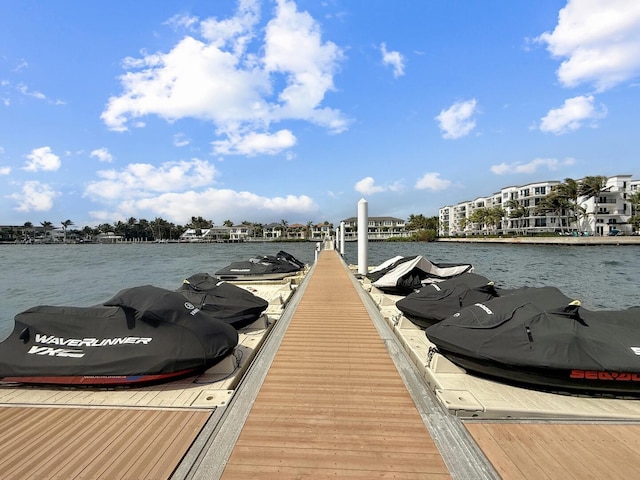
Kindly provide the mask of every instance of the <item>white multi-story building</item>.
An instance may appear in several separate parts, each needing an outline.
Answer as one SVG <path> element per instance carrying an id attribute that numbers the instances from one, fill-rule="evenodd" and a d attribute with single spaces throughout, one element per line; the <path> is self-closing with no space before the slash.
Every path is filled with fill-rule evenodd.
<path id="1" fill-rule="evenodd" d="M 368 241 L 380 241 L 395 237 L 410 237 L 413 232 L 405 231 L 405 220 L 393 217 L 368 217 Z M 344 220 L 345 236 L 345 241 L 356 241 L 358 237 L 357 227 L 358 223 L 357 217 L 351 217 Z"/>
<path id="2" fill-rule="evenodd" d="M 572 231 L 600 235 L 607 235 L 614 232 L 631 233 L 631 225 L 627 224 L 632 214 L 628 196 L 640 190 L 640 180 L 631 180 L 631 175 L 616 175 L 608 178 L 604 189 L 598 198 L 578 197 L 578 205 L 585 211 L 573 219 L 570 211 L 562 210 L 558 212 L 536 213 L 536 208 L 560 181 L 542 181 L 519 186 L 508 186 L 487 197 L 479 197 L 472 201 L 466 201 L 439 209 L 439 235 L 444 236 L 474 235 L 494 233 L 503 234 L 524 234 L 548 232 L 567 232 Z M 479 224 L 471 221 L 473 214 L 478 208 L 501 207 L 505 214 L 496 225 Z"/>

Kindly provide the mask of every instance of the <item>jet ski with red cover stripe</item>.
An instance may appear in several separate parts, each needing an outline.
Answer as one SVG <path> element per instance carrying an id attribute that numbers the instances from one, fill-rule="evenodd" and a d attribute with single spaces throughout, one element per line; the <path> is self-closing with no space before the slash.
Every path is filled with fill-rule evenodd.
<path id="1" fill-rule="evenodd" d="M 165 381 L 204 371 L 217 363 L 232 352 L 238 343 L 238 332 L 233 326 L 211 316 L 191 303 L 179 293 L 148 285 L 123 290 L 103 305 L 91 307 L 37 306 L 16 315 L 13 333 L 0 344 L 0 376 L 3 382 L 97 386 L 133 385 Z"/>
<path id="2" fill-rule="evenodd" d="M 533 288 L 466 307 L 450 317 L 426 329 L 425 333 L 441 354 L 470 373 L 517 385 L 554 392 L 620 396 L 640 396 L 640 307 L 617 311 L 593 311 L 582 308 L 578 301 L 573 301 L 554 287 Z"/>

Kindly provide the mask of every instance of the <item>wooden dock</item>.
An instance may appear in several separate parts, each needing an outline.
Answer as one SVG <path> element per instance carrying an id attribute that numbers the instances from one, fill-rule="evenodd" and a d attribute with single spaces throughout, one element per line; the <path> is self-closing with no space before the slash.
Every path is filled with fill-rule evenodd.
<path id="1" fill-rule="evenodd" d="M 426 352 L 424 334 L 405 327 L 385 311 L 390 300 L 365 289 L 334 250 L 321 251 L 321 255 L 263 340 L 245 331 L 241 348 L 247 354 L 258 352 L 235 379 L 222 370 L 203 377 L 154 387 L 108 392 L 0 387 L 0 479 L 102 479 L 201 480 L 246 478 L 283 479 L 303 478 L 494 479 L 525 479 L 640 478 L 640 404 L 633 400 L 581 399 L 544 398 L 544 409 L 536 394 L 472 380 Z M 282 289 L 272 295 L 284 302 Z M 537 407 L 525 403 L 533 397 Z M 598 410 L 608 418 L 597 418 Z"/>
<path id="2" fill-rule="evenodd" d="M 221 478 L 228 479 L 253 477 L 290 478 L 299 476 L 321 478 L 449 478 L 449 472 L 368 314 L 335 252 L 322 253 L 323 259 L 314 272 L 304 296 L 300 302 L 224 470 Z"/>

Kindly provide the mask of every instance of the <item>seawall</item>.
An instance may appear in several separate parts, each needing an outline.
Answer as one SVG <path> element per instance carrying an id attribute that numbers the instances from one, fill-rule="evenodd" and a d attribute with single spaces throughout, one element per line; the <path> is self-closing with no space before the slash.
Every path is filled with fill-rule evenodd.
<path id="1" fill-rule="evenodd" d="M 443 242 L 466 243 L 521 244 L 542 245 L 581 245 L 585 246 L 606 245 L 633 245 L 640 246 L 640 236 L 610 236 L 594 237 L 588 236 L 584 237 L 562 236 L 554 237 L 470 237 L 440 238 L 436 241 Z"/>

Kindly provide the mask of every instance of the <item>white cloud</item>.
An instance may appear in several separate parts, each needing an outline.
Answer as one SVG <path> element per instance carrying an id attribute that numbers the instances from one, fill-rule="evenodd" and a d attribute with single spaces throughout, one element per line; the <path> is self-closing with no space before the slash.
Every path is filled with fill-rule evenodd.
<path id="1" fill-rule="evenodd" d="M 99 161 L 104 162 L 110 163 L 114 160 L 107 148 L 101 148 L 99 149 L 94 150 L 90 153 L 90 157 L 94 158 L 92 157 L 98 158 Z"/>
<path id="2" fill-rule="evenodd" d="M 31 153 L 27 155 L 28 161 L 23 169 L 34 172 L 41 171 L 57 171 L 61 165 L 60 157 L 52 152 L 51 148 L 49 146 L 33 149 Z"/>
<path id="3" fill-rule="evenodd" d="M 21 58 L 19 62 L 13 70 L 15 72 L 19 72 L 28 67 L 28 63 L 26 60 L 22 59 Z"/>
<path id="4" fill-rule="evenodd" d="M 112 201 L 124 199 L 149 197 L 160 192 L 206 186 L 212 184 L 216 173 L 215 167 L 206 161 L 194 159 L 190 161 L 166 162 L 157 167 L 146 163 L 131 164 L 120 170 L 107 170 L 99 171 L 97 175 L 103 179 L 88 184 L 85 190 L 85 195 L 94 199 Z"/>
<path id="5" fill-rule="evenodd" d="M 496 175 L 513 174 L 521 173 L 528 174 L 534 173 L 543 168 L 553 171 L 557 170 L 561 167 L 573 165 L 575 163 L 575 159 L 571 158 L 560 160 L 552 158 L 537 158 L 527 163 L 516 162 L 511 164 L 503 163 L 491 166 L 490 170 Z"/>
<path id="6" fill-rule="evenodd" d="M 305 195 L 289 195 L 282 197 L 264 197 L 254 193 L 223 189 L 208 188 L 200 192 L 190 190 L 179 193 L 165 193 L 145 198 L 131 199 L 118 203 L 116 211 L 107 213 L 103 211 L 91 212 L 94 216 L 110 221 L 114 218 L 127 218 L 131 216 L 160 216 L 176 223 L 184 223 L 196 213 L 212 220 L 219 224 L 225 219 L 260 221 L 270 221 L 277 215 L 278 217 L 296 215 L 304 216 L 311 215 L 317 212 L 318 207 L 312 199 Z"/>
<path id="7" fill-rule="evenodd" d="M 369 195 L 381 192 L 385 190 L 384 187 L 378 186 L 375 185 L 375 180 L 371 177 L 366 177 L 354 184 L 354 189 L 358 192 L 364 195 Z"/>
<path id="8" fill-rule="evenodd" d="M 554 57 L 565 58 L 557 72 L 559 81 L 566 87 L 574 87 L 584 83 L 593 84 L 599 92 L 639 76 L 640 70 L 640 3 L 636 0 L 569 0 L 566 6 L 560 10 L 557 24 L 553 32 L 545 32 L 535 40 L 547 45 L 547 49 Z"/>
<path id="9" fill-rule="evenodd" d="M 392 191 L 394 192 L 401 191 L 403 187 L 402 183 L 398 181 L 392 183 L 384 186 L 376 185 L 374 180 L 371 176 L 363 178 L 354 185 L 355 190 L 363 195 L 371 195 L 377 193 L 388 191 Z"/>
<path id="10" fill-rule="evenodd" d="M 403 55 L 396 51 L 387 51 L 386 43 L 382 43 L 380 49 L 382 57 L 383 64 L 393 66 L 393 73 L 396 78 L 404 75 L 404 61 L 405 59 Z"/>
<path id="11" fill-rule="evenodd" d="M 440 174 L 435 172 L 429 172 L 424 175 L 416 182 L 415 187 L 417 189 L 426 189 L 436 191 L 444 190 L 448 188 L 452 185 L 452 181 L 440 178 Z"/>
<path id="12" fill-rule="evenodd" d="M 191 142 L 191 140 L 186 134 L 182 133 L 178 133 L 173 136 L 173 142 L 174 146 L 179 147 L 183 147 L 189 145 Z"/>
<path id="13" fill-rule="evenodd" d="M 85 190 L 84 196 L 102 204 L 103 208 L 94 210 L 91 214 L 96 220 L 109 221 L 131 217 L 160 216 L 174 222 L 184 223 L 195 214 L 217 219 L 221 222 L 228 217 L 239 220 L 248 219 L 258 221 L 273 219 L 274 215 L 297 214 L 304 216 L 312 215 L 318 208 L 314 201 L 306 195 L 290 195 L 275 197 L 267 197 L 249 192 L 240 192 L 228 189 L 218 189 L 211 187 L 217 175 L 215 167 L 207 161 L 196 159 L 189 161 L 167 162 L 157 167 L 146 163 L 131 164 L 122 169 L 103 170 L 97 173 L 100 179 L 90 183 Z"/>
<path id="14" fill-rule="evenodd" d="M 198 18 L 194 16 L 191 16 L 183 14 L 176 14 L 164 23 L 170 26 L 175 30 L 185 29 L 190 30 L 197 26 L 198 22 Z"/>
<path id="15" fill-rule="evenodd" d="M 476 99 L 472 99 L 465 101 L 457 102 L 447 109 L 441 111 L 439 115 L 434 118 L 439 121 L 439 126 L 443 133 L 443 138 L 450 139 L 455 139 L 463 137 L 467 135 L 474 129 L 476 125 L 475 121 L 472 117 L 476 113 L 477 103 Z"/>
<path id="16" fill-rule="evenodd" d="M 186 118 L 196 118 L 213 122 L 219 139 L 214 143 L 229 153 L 261 153 L 261 145 L 268 154 L 279 148 L 287 148 L 292 145 L 293 134 L 289 131 L 269 132 L 271 123 L 286 120 L 304 120 L 324 127 L 335 134 L 347 129 L 348 121 L 340 111 L 320 106 L 328 92 L 334 89 L 333 78 L 343 57 L 342 51 L 334 43 L 322 41 L 320 27 L 308 13 L 297 11 L 294 3 L 287 0 L 278 0 L 274 16 L 262 31 L 258 29 L 259 13 L 258 1 L 242 0 L 234 17 L 223 20 L 209 18 L 200 22 L 201 40 L 194 35 L 186 36 L 167 53 L 147 54 L 138 59 L 128 58 L 123 63 L 127 71 L 120 79 L 124 93 L 110 98 L 101 118 L 110 129 L 123 132 L 144 116 L 155 115 L 170 121 Z M 195 25 L 193 17 L 176 17 L 170 21 L 173 26 L 186 26 L 192 29 Z M 264 38 L 256 42 L 256 33 L 264 31 Z"/>
<path id="17" fill-rule="evenodd" d="M 16 87 L 18 91 L 24 95 L 33 97 L 41 100 L 45 100 L 46 96 L 42 93 L 38 91 L 30 91 L 27 87 L 27 86 L 21 83 Z"/>
<path id="18" fill-rule="evenodd" d="M 595 120 L 605 117 L 607 113 L 606 107 L 602 106 L 598 109 L 594 106 L 594 96 L 578 96 L 565 100 L 563 106 L 556 109 L 551 109 L 546 116 L 541 119 L 540 128 L 541 131 L 551 133 L 558 135 L 577 130 L 587 121 L 591 121 L 591 126 L 596 126 Z"/>
<path id="19" fill-rule="evenodd" d="M 0 175 L 9 175 L 11 171 L 11 167 L 7 167 L 9 166 L 5 167 L 0 167 Z"/>
<path id="20" fill-rule="evenodd" d="M 259 154 L 266 154 L 273 155 L 292 147 L 296 144 L 296 137 L 288 130 L 281 130 L 273 134 L 249 132 L 246 136 L 234 135 L 230 135 L 228 139 L 212 142 L 215 154 L 238 154 L 252 156 Z"/>
<path id="21" fill-rule="evenodd" d="M 42 211 L 49 211 L 53 205 L 53 199 L 61 194 L 53 190 L 49 185 L 41 183 L 37 181 L 28 181 L 23 184 L 21 192 L 10 195 L 6 197 L 16 201 L 18 206 L 14 209 L 21 212 Z"/>

